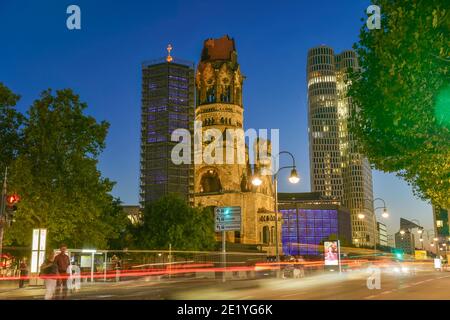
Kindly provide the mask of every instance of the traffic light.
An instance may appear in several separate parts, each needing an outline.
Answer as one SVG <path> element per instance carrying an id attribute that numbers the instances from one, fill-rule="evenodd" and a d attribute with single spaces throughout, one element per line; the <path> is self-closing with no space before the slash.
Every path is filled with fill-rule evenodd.
<path id="1" fill-rule="evenodd" d="M 19 195 L 15 194 L 11 194 L 13 195 L 8 195 L 6 198 L 6 203 L 8 207 L 14 206 L 14 205 L 20 201 L 20 199 Z"/>
<path id="2" fill-rule="evenodd" d="M 396 249 L 391 249 L 391 251 L 394 256 L 397 260 L 403 260 L 403 256 L 404 254 L 403 249 L 402 249 L 394 248 Z"/>
<path id="3" fill-rule="evenodd" d="M 14 221 L 14 214 L 16 213 L 17 209 L 17 205 L 16 205 L 20 200 L 20 199 L 19 195 L 15 194 L 11 194 L 13 195 L 8 195 L 6 198 L 6 212 L 8 217 L 9 222 Z"/>

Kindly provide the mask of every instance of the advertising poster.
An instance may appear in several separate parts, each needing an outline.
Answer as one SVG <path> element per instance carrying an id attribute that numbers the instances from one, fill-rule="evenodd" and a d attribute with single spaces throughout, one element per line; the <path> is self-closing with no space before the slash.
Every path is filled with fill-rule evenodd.
<path id="1" fill-rule="evenodd" d="M 90 269 L 92 262 L 92 257 L 91 255 L 87 256 L 88 255 L 82 255 L 81 257 L 81 261 L 80 266 L 83 268 L 89 267 Z"/>
<path id="2" fill-rule="evenodd" d="M 441 265 L 441 260 L 436 258 L 435 260 L 434 258 L 434 268 L 437 269 L 441 269 L 442 263 Z"/>
<path id="3" fill-rule="evenodd" d="M 415 259 L 418 260 L 423 260 L 427 259 L 427 255 L 425 250 L 415 250 Z"/>
<path id="4" fill-rule="evenodd" d="M 335 266 L 339 265 L 339 245 L 338 241 L 327 241 L 325 242 L 324 243 L 324 253 L 325 265 L 328 266 Z"/>

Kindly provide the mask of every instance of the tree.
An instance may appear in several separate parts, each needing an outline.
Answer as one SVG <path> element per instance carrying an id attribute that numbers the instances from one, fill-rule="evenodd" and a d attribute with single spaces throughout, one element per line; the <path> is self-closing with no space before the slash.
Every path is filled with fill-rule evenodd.
<path id="1" fill-rule="evenodd" d="M 107 247 L 109 239 L 118 237 L 124 225 L 124 213 L 117 210 L 118 202 L 110 194 L 114 183 L 103 177 L 97 169 L 98 157 L 105 146 L 105 140 L 109 125 L 105 122 L 98 123 L 94 118 L 83 114 L 87 106 L 69 89 L 57 91 L 55 96 L 51 90 L 44 91 L 29 109 L 28 116 L 23 132 L 24 146 L 17 158 L 11 166 L 8 190 L 21 194 L 21 199 L 14 223 L 7 234 L 7 239 L 21 245 L 29 245 L 31 240 L 31 228 L 44 227 L 48 229 L 48 244 L 54 247 L 63 242 L 72 247 Z"/>
<path id="2" fill-rule="evenodd" d="M 0 82 L 0 179 L 3 183 L 3 176 L 5 171 L 5 167 L 10 165 L 13 160 L 17 157 L 20 148 L 22 144 L 22 134 L 21 130 L 24 119 L 23 115 L 14 108 L 20 97 L 14 93 Z"/>
<path id="3" fill-rule="evenodd" d="M 116 226 L 116 236 L 109 238 L 108 243 L 108 248 L 114 250 L 122 250 L 126 248 L 132 247 L 136 241 L 135 235 L 137 231 L 136 232 L 136 228 L 128 217 L 126 213 L 121 206 L 121 202 L 117 199 L 113 199 L 109 207 L 105 212 L 110 212 L 106 217 L 108 225 Z"/>
<path id="4" fill-rule="evenodd" d="M 168 249 L 170 244 L 175 250 L 209 250 L 214 248 L 215 241 L 214 222 L 213 212 L 208 208 L 193 208 L 188 205 L 185 200 L 175 195 L 170 194 L 158 200 L 147 204 L 146 204 L 141 225 L 138 230 L 138 246 L 142 249 Z"/>
<path id="5" fill-rule="evenodd" d="M 407 1 L 378 0 L 373 2 L 381 8 L 381 29 L 370 30 L 364 25 L 360 32 L 360 40 L 354 47 L 359 57 L 361 70 L 352 73 L 349 94 L 357 108 L 351 115 L 350 130 L 360 143 L 361 150 L 369 159 L 376 169 L 394 173 L 403 178 L 412 186 L 415 193 L 423 199 L 429 199 L 432 203 L 445 207 L 450 207 L 450 86 L 448 81 L 449 51 L 448 43 L 449 25 L 449 2 L 437 0 L 423 0 Z"/>

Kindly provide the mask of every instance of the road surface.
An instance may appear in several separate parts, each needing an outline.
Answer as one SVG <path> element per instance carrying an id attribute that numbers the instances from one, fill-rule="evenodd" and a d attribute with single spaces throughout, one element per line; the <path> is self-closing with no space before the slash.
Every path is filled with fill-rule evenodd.
<path id="1" fill-rule="evenodd" d="M 248 280 L 234 280 L 223 283 L 219 280 L 204 280 L 200 279 L 147 281 L 143 279 L 137 279 L 132 281 L 83 284 L 80 291 L 69 295 L 68 299 L 81 300 L 121 299 L 136 300 L 149 299 L 153 300 L 170 299 L 185 299 L 189 300 L 220 299 L 252 300 L 256 299 L 269 300 L 331 300 L 379 300 L 412 299 L 441 299 L 450 300 L 450 272 L 424 271 L 411 275 L 381 272 L 380 283 L 380 289 L 369 289 L 367 285 L 368 273 L 364 271 L 339 274 L 330 272 L 299 279 L 270 279 Z M 0 299 L 43 299 L 44 291 L 43 287 L 28 287 L 21 289 L 14 289 L 0 292 Z"/>

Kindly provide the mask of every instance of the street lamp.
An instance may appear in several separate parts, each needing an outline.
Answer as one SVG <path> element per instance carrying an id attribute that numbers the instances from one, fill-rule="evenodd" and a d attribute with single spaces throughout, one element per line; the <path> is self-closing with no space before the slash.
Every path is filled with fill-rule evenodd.
<path id="1" fill-rule="evenodd" d="M 295 168 L 294 167 L 291 171 L 291 173 L 289 179 L 290 183 L 294 184 L 298 183 L 300 179 L 297 172 Z"/>
<path id="2" fill-rule="evenodd" d="M 381 207 L 374 208 L 373 217 L 373 225 L 374 245 L 374 255 L 376 255 L 377 233 L 376 228 L 377 230 L 376 214 L 376 210 L 379 209 L 383 209 L 383 212 L 381 216 L 384 218 L 388 218 L 389 217 L 389 213 L 388 213 L 385 201 L 381 198 L 376 198 L 372 200 L 367 198 L 366 197 L 365 201 L 371 201 L 373 206 L 374 202 L 378 200 L 379 200 L 383 202 L 383 206 Z M 361 220 L 365 218 L 365 214 L 360 213 L 359 215 L 358 213 L 358 218 L 361 219 Z"/>
<path id="3" fill-rule="evenodd" d="M 420 240 L 422 250 L 424 250 L 424 238 L 423 240 L 422 235 L 419 239 L 419 242 Z"/>
<path id="4" fill-rule="evenodd" d="M 259 186 L 261 185 L 263 181 L 262 180 L 259 176 L 260 175 L 255 175 L 252 180 L 252 184 L 255 186 Z"/>
<path id="5" fill-rule="evenodd" d="M 426 234 L 428 242 L 430 246 L 430 247 L 434 247 L 434 243 L 430 243 L 430 234 L 435 235 L 433 229 L 430 229 L 426 230 L 422 228 L 421 231 L 422 229 L 422 233 L 424 235 Z M 435 240 L 433 239 L 433 241 L 437 241 Z M 430 251 L 432 251 L 431 248 Z M 422 239 L 422 234 L 421 236 Z M 437 239 L 436 237 L 435 239 Z"/>
<path id="6" fill-rule="evenodd" d="M 436 252 L 435 252 L 438 257 L 440 257 L 440 254 L 439 249 L 440 251 L 439 239 L 438 237 L 434 237 L 433 240 L 433 244 L 436 243 Z"/>
<path id="7" fill-rule="evenodd" d="M 296 170 L 295 159 L 291 152 L 285 151 L 281 151 L 275 156 L 279 157 L 282 154 L 288 154 L 292 159 L 292 166 L 286 166 L 279 168 L 273 176 L 275 199 L 274 209 L 275 215 L 275 234 L 276 232 L 275 242 L 276 248 L 275 247 L 276 256 L 276 260 L 278 264 L 280 262 L 278 234 L 278 175 L 281 170 L 286 169 L 292 169 L 288 180 L 291 183 L 298 183 L 300 179 Z M 258 186 L 262 184 L 262 180 L 257 173 L 252 180 L 252 185 Z"/>

